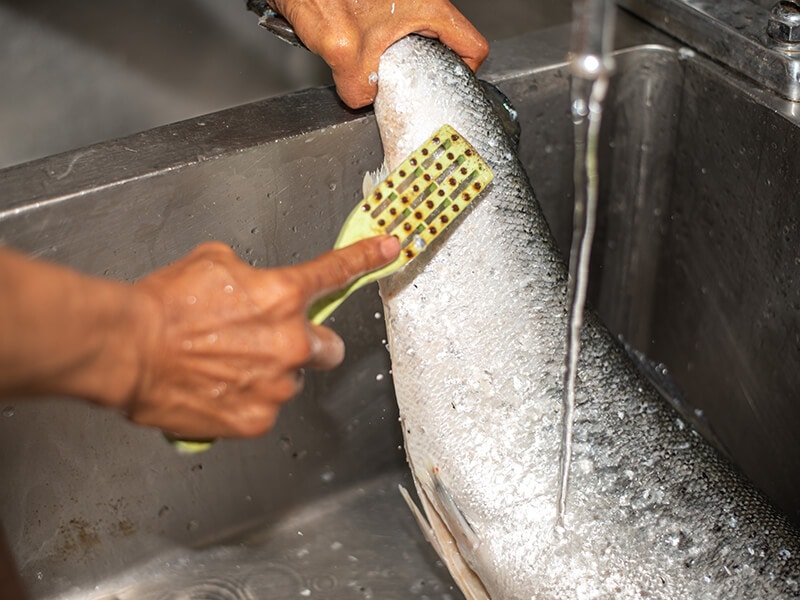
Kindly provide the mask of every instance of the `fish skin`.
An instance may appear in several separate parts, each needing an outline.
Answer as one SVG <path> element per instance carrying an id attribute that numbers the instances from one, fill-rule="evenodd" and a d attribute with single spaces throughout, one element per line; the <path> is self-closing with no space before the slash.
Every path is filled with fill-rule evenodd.
<path id="1" fill-rule="evenodd" d="M 381 282 L 395 385 L 408 460 L 431 527 L 425 530 L 438 548 L 457 547 L 453 577 L 467 564 L 486 591 L 460 584 L 467 598 L 519 599 L 540 598 L 800 598 L 800 537 L 790 525 L 658 395 L 593 312 L 586 314 L 578 376 L 573 455 L 565 528 L 555 528 L 561 430 L 561 388 L 566 326 L 566 269 L 527 177 L 474 75 L 454 54 L 437 41 L 411 35 L 388 48 L 381 60 L 375 109 L 388 169 L 392 169 L 443 123 L 449 123 L 473 144 L 495 174 L 494 182 L 467 212 L 405 270 Z"/>

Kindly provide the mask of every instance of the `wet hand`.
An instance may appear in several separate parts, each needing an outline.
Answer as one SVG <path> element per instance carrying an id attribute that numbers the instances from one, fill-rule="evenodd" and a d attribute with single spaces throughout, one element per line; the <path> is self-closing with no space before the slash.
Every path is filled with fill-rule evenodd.
<path id="1" fill-rule="evenodd" d="M 133 288 L 144 308 L 140 373 L 135 390 L 125 408 L 129 419 L 187 438 L 248 437 L 263 434 L 275 421 L 280 405 L 300 392 L 303 382 L 303 368 L 332 369 L 344 358 L 344 343 L 330 328 L 310 324 L 307 315 L 313 301 L 343 287 L 357 277 L 392 262 L 399 252 L 399 243 L 389 236 L 363 241 L 296 266 L 263 270 L 253 269 L 241 261 L 229 247 L 219 243 L 204 244 L 183 259 L 141 280 Z"/>
<path id="2" fill-rule="evenodd" d="M 468 66 L 475 71 L 489 54 L 488 42 L 462 14 L 447 0 L 270 0 L 270 4 L 292 24 L 297 34 L 311 51 L 321 56 L 331 68 L 338 92 L 343 101 L 354 109 L 371 104 L 377 93 L 377 74 L 380 55 L 394 42 L 411 33 L 437 38 L 462 57 Z"/>

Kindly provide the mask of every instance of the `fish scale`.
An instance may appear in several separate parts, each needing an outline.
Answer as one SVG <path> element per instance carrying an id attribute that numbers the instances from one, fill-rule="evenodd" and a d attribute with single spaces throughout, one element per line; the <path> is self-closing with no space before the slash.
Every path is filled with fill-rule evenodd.
<path id="1" fill-rule="evenodd" d="M 445 121 L 469 139 L 494 173 L 494 183 L 460 220 L 407 269 L 381 282 L 394 380 L 407 456 L 422 505 L 418 520 L 468 598 L 513 599 L 603 597 L 714 598 L 800 598 L 800 543 L 797 532 L 657 394 L 595 314 L 586 314 L 578 373 L 571 491 L 563 530 L 555 528 L 561 425 L 561 393 L 566 324 L 566 268 L 520 164 L 475 76 L 453 53 L 434 40 L 411 35 L 392 46 L 381 59 L 375 109 L 389 169 Z"/>

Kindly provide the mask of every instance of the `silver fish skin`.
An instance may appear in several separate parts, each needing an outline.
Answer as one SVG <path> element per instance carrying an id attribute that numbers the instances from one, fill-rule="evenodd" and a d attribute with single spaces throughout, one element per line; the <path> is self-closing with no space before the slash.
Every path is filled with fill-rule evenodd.
<path id="1" fill-rule="evenodd" d="M 381 284 L 391 351 L 393 375 L 409 464 L 426 514 L 422 524 L 467 598 L 517 599 L 550 598 L 800 598 L 800 542 L 797 531 L 727 464 L 648 384 L 617 341 L 593 314 L 587 314 L 583 333 L 569 498 L 564 528 L 555 528 L 561 430 L 562 369 L 566 326 L 566 270 L 523 169 L 472 72 L 453 53 L 435 40 L 410 35 L 387 49 L 381 60 L 375 109 L 388 168 L 393 168 L 443 123 L 449 123 L 475 146 L 496 177 L 478 201 L 409 267 Z"/>

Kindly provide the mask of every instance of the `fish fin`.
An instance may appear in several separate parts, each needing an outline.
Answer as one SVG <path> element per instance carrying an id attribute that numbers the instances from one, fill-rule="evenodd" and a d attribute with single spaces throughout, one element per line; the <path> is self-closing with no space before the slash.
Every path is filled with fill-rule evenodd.
<path id="1" fill-rule="evenodd" d="M 414 516 L 425 538 L 436 550 L 437 554 L 441 556 L 443 550 L 434 530 L 418 506 L 414 502 L 406 488 L 402 485 L 398 485 L 399 490 L 404 500 Z"/>
<path id="2" fill-rule="evenodd" d="M 480 545 L 480 540 L 471 525 L 457 505 L 439 476 L 438 469 L 434 467 L 431 471 L 431 479 L 433 483 L 433 492 L 441 508 L 440 512 L 443 520 L 453 535 L 463 552 L 474 553 Z"/>
<path id="3" fill-rule="evenodd" d="M 362 192 L 364 199 L 374 191 L 378 184 L 384 180 L 389 175 L 389 171 L 385 164 L 382 164 L 379 168 L 374 171 L 367 171 L 364 175 L 362 182 Z"/>
<path id="4" fill-rule="evenodd" d="M 495 85 L 484 80 L 478 80 L 487 99 L 490 103 L 501 124 L 504 131 L 508 136 L 513 148 L 518 151 L 521 134 L 521 128 L 519 114 L 508 97 Z"/>
<path id="5" fill-rule="evenodd" d="M 429 497 L 425 487 L 415 475 L 414 480 L 427 520 L 405 489 L 400 485 L 401 494 L 415 516 L 425 536 L 447 567 L 454 580 L 461 590 L 467 600 L 491 600 L 489 595 L 479 576 L 475 572 L 464 557 L 457 541 L 443 517 L 444 511 L 437 508 L 435 504 Z M 453 507 L 455 506 L 446 489 L 442 486 Z M 467 522 L 470 533 L 475 536 L 474 532 Z M 460 512 L 456 509 L 461 518 L 466 523 Z M 434 483 L 438 476 L 434 473 Z"/>

